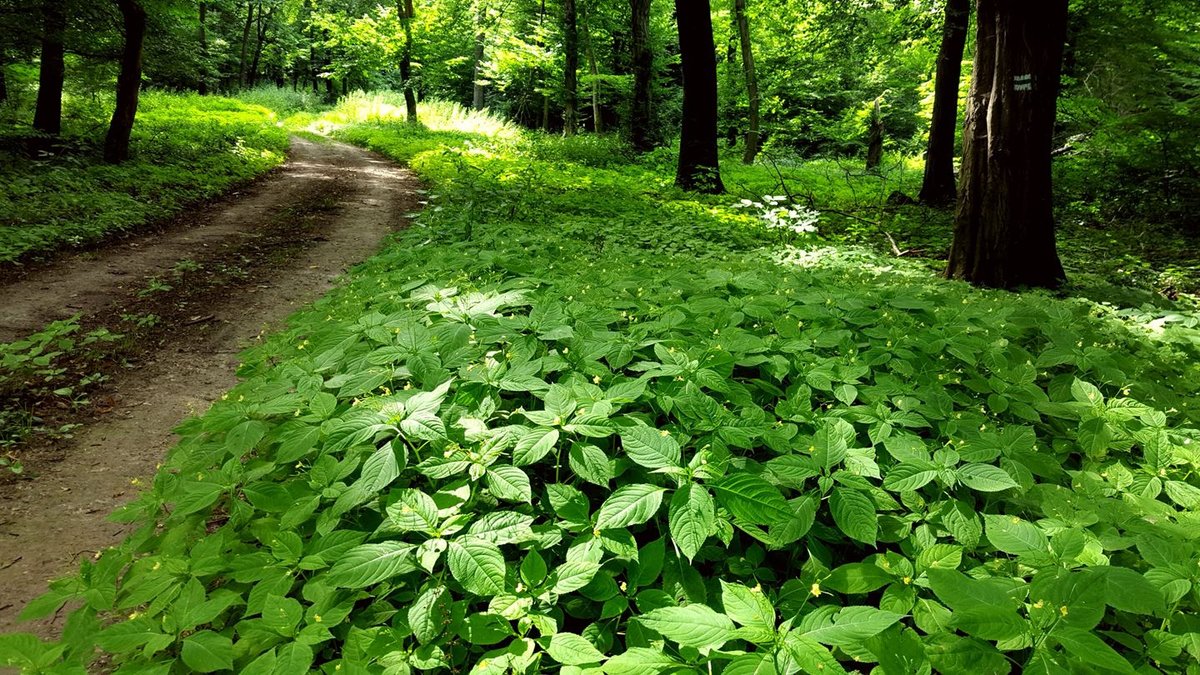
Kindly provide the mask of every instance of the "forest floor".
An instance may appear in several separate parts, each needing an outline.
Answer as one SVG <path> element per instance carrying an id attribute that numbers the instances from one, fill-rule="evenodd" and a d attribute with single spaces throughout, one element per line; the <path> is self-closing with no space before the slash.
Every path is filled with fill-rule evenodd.
<path id="1" fill-rule="evenodd" d="M 172 429 L 188 415 L 200 412 L 234 384 L 239 351 L 298 308 L 320 297 L 347 268 L 365 259 L 420 206 L 421 186 L 412 173 L 374 154 L 344 144 L 292 138 L 291 158 L 283 167 L 232 196 L 179 218 L 161 231 L 119 241 L 85 253 L 71 254 L 17 278 L 0 281 L 0 340 L 14 340 L 39 330 L 49 322 L 80 314 L 83 329 L 135 334 L 86 364 L 80 372 L 100 371 L 104 384 L 86 407 L 51 411 L 51 425 L 80 426 L 67 435 L 43 439 L 23 454 L 27 478 L 0 483 L 0 632 L 14 628 L 19 610 L 45 590 L 47 580 L 71 571 L 80 559 L 119 542 L 126 528 L 106 521 L 106 516 L 137 493 L 136 484 L 152 477 L 165 452 L 177 442 Z M 20 628 L 48 635 L 59 628 L 53 619 Z"/>

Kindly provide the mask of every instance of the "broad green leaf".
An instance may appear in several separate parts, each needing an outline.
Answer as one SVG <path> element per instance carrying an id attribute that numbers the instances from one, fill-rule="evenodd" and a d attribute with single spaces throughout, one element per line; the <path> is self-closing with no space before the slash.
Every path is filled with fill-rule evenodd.
<path id="1" fill-rule="evenodd" d="M 1074 628 L 1060 626 L 1053 631 L 1051 637 L 1061 645 L 1068 654 L 1082 662 L 1096 666 L 1106 672 L 1110 671 L 1132 675 L 1137 672 L 1125 658 L 1100 638 L 1090 631 Z"/>
<path id="2" fill-rule="evenodd" d="M 491 543 L 475 539 L 465 539 L 461 541 L 451 541 L 447 553 L 447 559 L 452 576 L 469 592 L 481 596 L 493 596 L 504 592 L 506 571 L 504 557 L 499 547 Z"/>
<path id="3" fill-rule="evenodd" d="M 804 637 L 823 644 L 849 648 L 883 631 L 900 620 L 902 615 L 865 606 L 849 606 L 843 608 L 836 614 L 833 624 L 805 632 Z"/>
<path id="4" fill-rule="evenodd" d="M 727 616 L 721 614 L 702 604 L 691 604 L 680 607 L 666 607 L 657 609 L 636 618 L 641 624 L 682 645 L 699 649 L 719 648 L 733 636 L 734 624 Z"/>
<path id="5" fill-rule="evenodd" d="M 726 582 L 721 579 L 722 597 L 722 604 L 726 615 L 736 623 L 744 626 L 774 631 L 775 627 L 775 609 L 760 587 L 752 589 L 739 584 Z"/>
<path id="6" fill-rule="evenodd" d="M 567 665 L 578 665 L 598 663 L 604 661 L 605 657 L 593 644 L 583 637 L 577 634 L 564 632 L 555 634 L 551 638 L 547 651 L 551 657 L 560 663 Z"/>
<path id="7" fill-rule="evenodd" d="M 996 492 L 1019 487 L 1018 483 L 1012 479 L 1010 475 L 999 467 L 986 464 L 967 464 L 957 468 L 956 472 L 960 481 L 968 487 L 979 492 Z"/>
<path id="8" fill-rule="evenodd" d="M 642 425 L 638 425 L 621 429 L 620 435 L 625 453 L 636 463 L 650 470 L 680 466 L 681 452 L 679 444 L 665 431 Z"/>
<path id="9" fill-rule="evenodd" d="M 831 513 L 840 530 L 850 538 L 868 544 L 875 544 L 878 532 L 878 519 L 872 499 L 859 490 L 839 486 L 834 488 L 829 500 Z"/>
<path id="10" fill-rule="evenodd" d="M 362 588 L 417 569 L 414 554 L 415 547 L 411 544 L 395 541 L 364 544 L 351 549 L 335 563 L 329 572 L 327 580 L 332 586 L 344 588 Z"/>
<path id="11" fill-rule="evenodd" d="M 183 640 L 181 655 L 184 664 L 192 671 L 205 673 L 233 669 L 233 643 L 229 637 L 210 631 L 200 631 L 189 636 Z"/>
<path id="12" fill-rule="evenodd" d="M 452 603 L 452 599 L 447 588 L 443 586 L 434 586 L 424 592 L 409 606 L 407 614 L 409 625 L 413 631 L 413 634 L 421 644 L 426 644 L 436 639 L 442 632 L 450 620 Z"/>
<path id="13" fill-rule="evenodd" d="M 518 441 L 513 451 L 513 464 L 517 466 L 528 466 L 541 460 L 556 447 L 560 434 L 558 430 L 551 428 L 534 428 L 526 432 Z"/>
<path id="14" fill-rule="evenodd" d="M 863 594 L 872 592 L 897 579 L 877 565 L 869 563 L 850 563 L 836 567 L 820 585 L 841 593 L 850 594 Z"/>
<path id="15" fill-rule="evenodd" d="M 713 499 L 704 487 L 690 481 L 687 486 L 676 490 L 672 496 L 669 506 L 669 528 L 672 540 L 684 556 L 691 560 L 714 530 L 716 517 Z"/>
<path id="16" fill-rule="evenodd" d="M 660 507 L 665 489 L 650 484 L 634 484 L 619 488 L 610 495 L 601 506 L 597 514 L 596 529 L 609 529 L 622 528 L 643 523 L 653 517 Z"/>
<path id="17" fill-rule="evenodd" d="M 1034 524 L 1015 516 L 984 514 L 985 533 L 988 540 L 996 549 L 1014 555 L 1046 554 L 1049 550 L 1049 542 L 1045 534 Z"/>
<path id="18" fill-rule="evenodd" d="M 493 466 L 487 472 L 488 489 L 495 497 L 509 501 L 528 503 L 532 502 L 532 490 L 529 476 L 522 470 L 514 466 Z"/>
<path id="19" fill-rule="evenodd" d="M 633 647 L 608 659 L 602 667 L 604 673 L 611 675 L 657 675 L 664 673 L 676 672 L 685 666 L 681 663 L 673 659 L 661 650 L 642 647 Z"/>
<path id="20" fill-rule="evenodd" d="M 715 494 L 719 503 L 726 508 L 737 518 L 750 524 L 767 526 L 785 523 L 796 517 L 796 513 L 777 488 L 758 476 L 746 473 L 736 473 L 727 476 L 709 485 Z"/>
<path id="21" fill-rule="evenodd" d="M 722 671 L 723 675 L 777 675 L 774 658 L 769 653 L 762 651 L 735 657 Z"/>
<path id="22" fill-rule="evenodd" d="M 606 488 L 613 477 L 613 471 L 610 458 L 597 446 L 581 443 L 573 443 L 568 454 L 568 465 L 574 473 L 586 481 Z"/>
<path id="23" fill-rule="evenodd" d="M 888 490 L 895 491 L 910 491 L 919 489 L 934 480 L 937 476 L 938 471 L 925 464 L 900 463 L 889 470 L 883 482 L 883 487 Z"/>
<path id="24" fill-rule="evenodd" d="M 791 668 L 785 668 L 785 672 L 799 671 L 805 673 L 815 673 L 837 675 L 844 675 L 846 672 L 826 647 L 815 640 L 796 631 L 791 631 L 783 639 L 784 656 L 795 666 Z"/>
<path id="25" fill-rule="evenodd" d="M 555 593 L 564 594 L 578 590 L 588 585 L 601 567 L 598 563 L 582 560 L 574 560 L 563 563 L 554 569 L 552 589 Z"/>

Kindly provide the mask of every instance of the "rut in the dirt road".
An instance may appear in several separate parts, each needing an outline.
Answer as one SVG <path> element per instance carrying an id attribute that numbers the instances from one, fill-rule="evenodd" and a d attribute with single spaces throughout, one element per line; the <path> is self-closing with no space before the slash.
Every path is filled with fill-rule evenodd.
<path id="1" fill-rule="evenodd" d="M 418 181 L 410 172 L 372 154 L 348 145 L 293 139 L 292 158 L 281 170 L 248 189 L 245 194 L 194 214 L 189 227 L 175 229 L 160 237 L 143 237 L 89 254 L 72 256 L 15 283 L 0 287 L 0 341 L 31 333 L 49 321 L 78 313 L 101 314 L 130 299 L 147 279 L 171 269 L 181 261 L 212 258 L 212 253 L 258 235 L 281 216 L 297 216 L 287 209 L 315 193 L 333 194 L 334 200 L 319 234 L 285 250 L 289 257 L 272 265 L 249 266 L 250 279 L 204 298 L 206 306 L 191 306 L 188 311 L 213 317 L 200 326 L 168 332 L 161 347 L 143 354 L 137 369 L 114 376 L 116 404 L 112 411 L 79 430 L 61 451 L 61 460 L 44 466 L 32 479 L 0 487 L 0 632 L 17 629 L 51 636 L 62 628 L 57 619 L 28 624 L 15 623 L 19 612 L 29 600 L 45 591 L 47 581 L 70 571 L 80 558 L 117 543 L 125 530 L 106 521 L 107 514 L 134 496 L 136 482 L 147 481 L 176 439 L 171 430 L 188 415 L 200 412 L 235 383 L 236 354 L 263 331 L 324 293 L 346 268 L 372 255 L 387 234 L 400 226 L 421 201 Z"/>

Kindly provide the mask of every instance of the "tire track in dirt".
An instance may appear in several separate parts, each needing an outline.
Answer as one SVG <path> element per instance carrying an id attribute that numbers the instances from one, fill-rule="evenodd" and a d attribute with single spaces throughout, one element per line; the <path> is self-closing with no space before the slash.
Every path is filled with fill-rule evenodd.
<path id="1" fill-rule="evenodd" d="M 246 279 L 191 301 L 185 312 L 206 318 L 196 326 L 184 321 L 163 331 L 159 340 L 137 356 L 135 369 L 114 374 L 110 391 L 111 410 L 84 424 L 70 440 L 53 449 L 59 458 L 36 465 L 35 477 L 0 486 L 0 631 L 23 630 L 50 637 L 62 629 L 62 616 L 30 623 L 16 623 L 23 605 L 46 590 L 47 581 L 72 571 L 81 557 L 118 543 L 127 528 L 107 521 L 105 516 L 136 495 L 133 478 L 146 483 L 165 454 L 178 440 L 171 430 L 189 415 L 200 413 L 236 382 L 237 353 L 296 310 L 322 296 L 345 270 L 375 253 L 385 236 L 406 223 L 406 216 L 419 208 L 422 192 L 414 174 L 372 153 L 344 144 L 293 139 L 290 159 L 282 168 L 233 199 L 204 208 L 189 217 L 190 226 L 117 244 L 92 253 L 73 255 L 0 288 L 0 340 L 10 340 L 34 332 L 47 322 L 82 312 L 85 316 L 111 314 L 133 300 L 147 279 L 165 274 L 181 261 L 219 259 L 221 250 L 236 252 L 241 242 L 263 236 L 267 229 L 290 226 L 279 217 L 298 222 L 306 213 L 287 211 L 294 204 L 309 204 L 320 222 L 317 236 L 296 224 L 296 241 L 279 251 L 270 265 L 248 261 Z"/>

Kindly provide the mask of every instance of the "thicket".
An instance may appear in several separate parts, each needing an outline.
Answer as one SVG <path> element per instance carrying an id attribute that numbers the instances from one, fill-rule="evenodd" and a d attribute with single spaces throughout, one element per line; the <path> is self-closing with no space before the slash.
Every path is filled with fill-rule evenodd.
<path id="1" fill-rule="evenodd" d="M 60 644 L 19 635 L 0 636 L 0 658 L 34 671 L 81 672 L 99 646 L 115 672 L 374 673 L 430 672 L 785 673 L 879 669 L 884 673 L 1077 672 L 1183 672 L 1200 656 L 1195 528 L 1200 507 L 1200 330 L 1181 317 L 1123 315 L 1093 302 L 974 290 L 965 284 L 936 281 L 918 267 L 855 249 L 780 245 L 775 228 L 731 198 L 700 198 L 674 190 L 669 170 L 615 162 L 596 142 L 529 135 L 484 115 L 441 106 L 421 109 L 428 128 L 403 123 L 378 99 L 372 115 L 360 102 L 323 119 L 335 135 L 408 162 L 430 183 L 429 208 L 340 287 L 246 356 L 241 383 L 206 414 L 181 426 L 182 439 L 141 499 L 116 516 L 138 528 L 125 543 L 90 560 L 26 612 L 40 616 L 77 601 Z"/>

